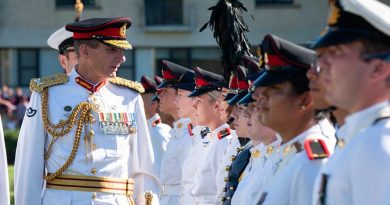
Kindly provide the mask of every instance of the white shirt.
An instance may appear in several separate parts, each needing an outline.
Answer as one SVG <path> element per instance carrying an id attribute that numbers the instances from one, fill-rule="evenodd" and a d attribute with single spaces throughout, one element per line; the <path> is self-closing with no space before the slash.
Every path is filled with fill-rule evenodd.
<path id="1" fill-rule="evenodd" d="M 262 143 L 256 146 L 251 148 L 251 156 L 250 160 L 243 173 L 240 181 L 232 198 L 231 204 L 238 205 L 245 205 L 253 203 L 253 201 L 258 194 L 259 190 L 261 190 L 264 182 L 265 181 L 264 174 L 273 162 L 272 161 L 272 156 L 279 147 L 281 142 L 281 138 L 279 138 L 265 147 Z M 253 156 L 253 152 L 258 152 L 259 156 L 257 157 Z"/>
<path id="2" fill-rule="evenodd" d="M 202 142 L 201 131 L 204 127 L 202 126 L 195 126 L 193 130 L 192 129 L 193 135 L 193 141 L 191 147 L 190 147 L 186 158 L 183 163 L 182 168 L 182 196 L 181 205 L 195 205 L 195 198 L 191 195 L 190 191 L 195 185 L 195 180 L 196 172 L 201 162 L 201 160 L 204 156 L 207 146 Z"/>
<path id="3" fill-rule="evenodd" d="M 160 176 L 164 189 L 176 189 L 175 193 L 163 194 L 160 198 L 160 205 L 180 205 L 181 201 L 181 181 L 182 167 L 183 163 L 187 156 L 189 150 L 192 144 L 193 139 L 189 132 L 188 127 L 190 120 L 189 118 L 182 118 L 175 122 L 174 123 L 174 131 L 168 144 L 167 149 L 163 156 L 162 160 Z"/>
<path id="4" fill-rule="evenodd" d="M 62 174 L 121 178 L 134 178 L 134 198 L 137 204 L 144 204 L 144 191 L 150 190 L 157 194 L 159 190 L 159 185 L 153 165 L 154 159 L 151 142 L 146 122 L 142 98 L 140 94 L 125 87 L 106 82 L 108 83 L 94 94 L 101 105 L 102 113 L 121 113 L 134 114 L 136 129 L 135 133 L 125 135 L 117 134 L 106 134 L 100 129 L 99 116 L 97 112 L 91 112 L 96 122 L 91 125 L 94 132 L 92 144 L 96 147 L 91 151 L 87 150 L 83 138 L 87 130 L 83 129 L 79 146 L 74 160 Z M 33 92 L 29 105 L 30 112 L 25 115 L 20 132 L 17 148 L 15 163 L 15 205 L 48 205 L 54 204 L 58 205 L 67 204 L 87 205 L 112 204 L 127 204 L 129 199 L 124 195 L 105 193 L 97 193 L 95 199 L 92 198 L 93 193 L 89 192 L 44 189 L 44 181 L 43 176 L 44 172 L 53 173 L 61 167 L 69 157 L 74 142 L 76 126 L 66 135 L 59 138 L 54 144 L 50 158 L 44 161 L 44 154 L 52 138 L 45 130 L 42 118 L 42 101 L 40 93 Z M 88 101 L 89 91 L 76 83 L 75 79 L 78 75 L 75 68 L 69 75 L 69 82 L 48 88 L 48 104 L 49 120 L 55 124 L 69 116 L 70 112 L 65 111 L 65 107 L 69 106 L 75 108 L 79 103 Z M 155 194 L 153 203 L 158 205 L 158 198 Z"/>
<path id="5" fill-rule="evenodd" d="M 153 149 L 154 153 L 155 163 L 157 173 L 160 173 L 160 170 L 162 157 L 165 152 L 167 148 L 167 145 L 171 137 L 170 133 L 171 127 L 168 125 L 161 122 L 161 120 L 160 116 L 157 112 L 155 115 L 147 120 L 147 123 L 151 139 Z"/>
<path id="6" fill-rule="evenodd" d="M 219 140 L 218 135 L 219 131 L 230 127 L 225 123 L 214 130 L 205 137 L 204 140 L 208 140 L 208 145 L 203 158 L 201 159 L 201 163 L 197 171 L 195 181 L 195 187 L 191 190 L 191 194 L 195 197 L 196 203 L 200 205 L 203 204 L 214 204 L 217 196 L 217 185 L 216 183 L 217 171 L 220 164 L 225 151 L 230 141 L 230 135 L 223 138 Z"/>
<path id="7" fill-rule="evenodd" d="M 0 117 L 0 204 L 2 204 L 6 205 L 10 204 L 9 188 L 8 171 L 8 167 L 6 153 L 5 145 L 3 127 L 2 128 L 1 114 Z"/>
<path id="8" fill-rule="evenodd" d="M 273 175 L 266 184 L 263 189 L 252 204 L 256 204 L 266 193 L 266 196 L 263 205 L 272 205 L 276 204 L 281 205 L 309 205 L 312 201 L 312 192 L 316 176 L 321 166 L 325 163 L 327 159 L 320 159 L 310 160 L 303 145 L 306 140 L 311 139 L 320 139 L 324 140 L 329 150 L 334 150 L 335 135 L 334 137 L 335 131 L 327 119 L 324 119 L 312 127 L 291 140 L 282 145 L 276 154 L 279 159 L 275 161 L 272 168 L 268 172 L 272 171 Z M 298 150 L 302 148 L 302 152 Z"/>
<path id="9" fill-rule="evenodd" d="M 361 205 L 366 204 L 384 205 L 390 203 L 390 119 L 384 119 L 374 124 L 375 120 L 383 116 L 390 116 L 390 108 L 389 103 L 385 101 L 350 115 L 346 119 L 345 125 L 341 128 L 339 137 L 344 141 L 345 145 L 338 147 L 335 153 L 329 160 L 329 161 L 318 176 L 316 188 L 314 194 L 313 204 L 319 204 L 319 193 L 322 187 L 320 182 L 323 175 L 328 176 L 328 182 L 326 187 L 325 204 Z"/>

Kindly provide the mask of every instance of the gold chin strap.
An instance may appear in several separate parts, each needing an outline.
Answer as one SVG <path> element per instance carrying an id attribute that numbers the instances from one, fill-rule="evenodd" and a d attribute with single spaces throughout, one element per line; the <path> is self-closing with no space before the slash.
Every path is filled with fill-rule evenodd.
<path id="1" fill-rule="evenodd" d="M 81 133 L 84 125 L 87 123 L 93 123 L 93 116 L 91 113 L 91 104 L 87 102 L 82 102 L 75 107 L 67 120 L 60 120 L 58 124 L 53 124 L 49 121 L 48 100 L 48 88 L 44 88 L 42 95 L 42 114 L 44 126 L 46 131 L 53 137 L 51 141 L 45 154 L 45 160 L 49 160 L 53 145 L 57 139 L 66 135 L 71 131 L 77 122 L 77 125 L 75 136 L 71 153 L 69 157 L 62 167 L 55 172 L 43 177 L 47 181 L 51 181 L 63 173 L 70 165 L 73 161 L 76 155 L 79 146 Z M 79 114 L 79 120 L 77 121 L 77 117 Z"/>

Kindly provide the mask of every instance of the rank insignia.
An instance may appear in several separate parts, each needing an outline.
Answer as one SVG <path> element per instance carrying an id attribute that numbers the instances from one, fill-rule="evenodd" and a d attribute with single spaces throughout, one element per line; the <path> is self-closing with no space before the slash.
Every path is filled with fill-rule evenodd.
<path id="1" fill-rule="evenodd" d="M 134 134 L 136 131 L 136 125 L 135 114 L 133 113 L 104 113 L 100 112 L 99 115 L 99 122 L 100 130 L 105 134 L 110 134 L 123 135 Z"/>
<path id="2" fill-rule="evenodd" d="M 321 139 L 307 139 L 304 144 L 306 152 L 310 160 L 327 158 L 330 155 L 326 145 L 324 141 Z"/>
<path id="3" fill-rule="evenodd" d="M 194 135 L 194 134 L 192 130 L 193 130 L 193 126 L 190 122 L 187 126 L 188 127 L 188 131 L 191 137 L 192 136 Z"/>
<path id="4" fill-rule="evenodd" d="M 30 107 L 26 110 L 26 113 L 27 117 L 32 117 L 36 114 L 37 110 L 33 109 Z"/>
<path id="5" fill-rule="evenodd" d="M 152 124 L 152 127 L 156 127 L 160 122 L 161 124 L 161 119 L 159 119 L 155 120 Z"/>
<path id="6" fill-rule="evenodd" d="M 230 130 L 231 129 L 227 128 L 225 129 L 224 129 L 218 132 L 218 139 L 221 139 L 229 135 L 230 135 Z"/>

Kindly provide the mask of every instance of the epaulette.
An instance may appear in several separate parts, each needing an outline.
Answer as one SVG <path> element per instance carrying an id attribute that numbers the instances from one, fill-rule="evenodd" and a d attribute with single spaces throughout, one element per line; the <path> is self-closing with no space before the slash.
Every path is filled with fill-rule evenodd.
<path id="1" fill-rule="evenodd" d="M 136 91 L 140 93 L 144 93 L 145 91 L 144 87 L 140 83 L 133 81 L 118 77 L 114 77 L 109 79 L 109 82 L 114 84 L 124 86 Z"/>
<path id="2" fill-rule="evenodd" d="M 69 81 L 69 76 L 63 73 L 58 73 L 60 74 L 57 74 L 40 78 L 35 78 L 31 79 L 30 84 L 30 90 L 33 91 L 40 93 L 41 92 L 45 89 L 44 88 L 50 87 L 56 85 L 63 84 Z"/>
<path id="3" fill-rule="evenodd" d="M 221 139 L 229 135 L 230 135 L 230 129 L 228 128 L 226 128 L 218 132 L 218 139 Z"/>
<path id="4" fill-rule="evenodd" d="M 161 124 L 161 119 L 160 118 L 156 120 L 152 123 L 152 127 L 156 127 L 160 122 Z"/>
<path id="5" fill-rule="evenodd" d="M 325 142 L 321 139 L 309 139 L 304 142 L 304 146 L 308 157 L 310 160 L 327 158 L 330 154 Z"/>
<path id="6" fill-rule="evenodd" d="M 190 122 L 187 126 L 189 134 L 191 135 L 189 136 L 193 136 L 194 135 L 193 130 L 193 126 Z"/>

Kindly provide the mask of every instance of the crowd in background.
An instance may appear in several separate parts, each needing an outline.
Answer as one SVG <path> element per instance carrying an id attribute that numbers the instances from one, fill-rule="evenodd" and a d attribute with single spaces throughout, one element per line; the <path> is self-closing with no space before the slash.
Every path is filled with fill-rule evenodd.
<path id="1" fill-rule="evenodd" d="M 25 94 L 21 87 L 12 88 L 7 85 L 3 85 L 0 91 L 0 113 L 2 117 L 4 129 L 9 129 L 13 130 L 20 127 L 29 101 L 29 95 Z"/>

